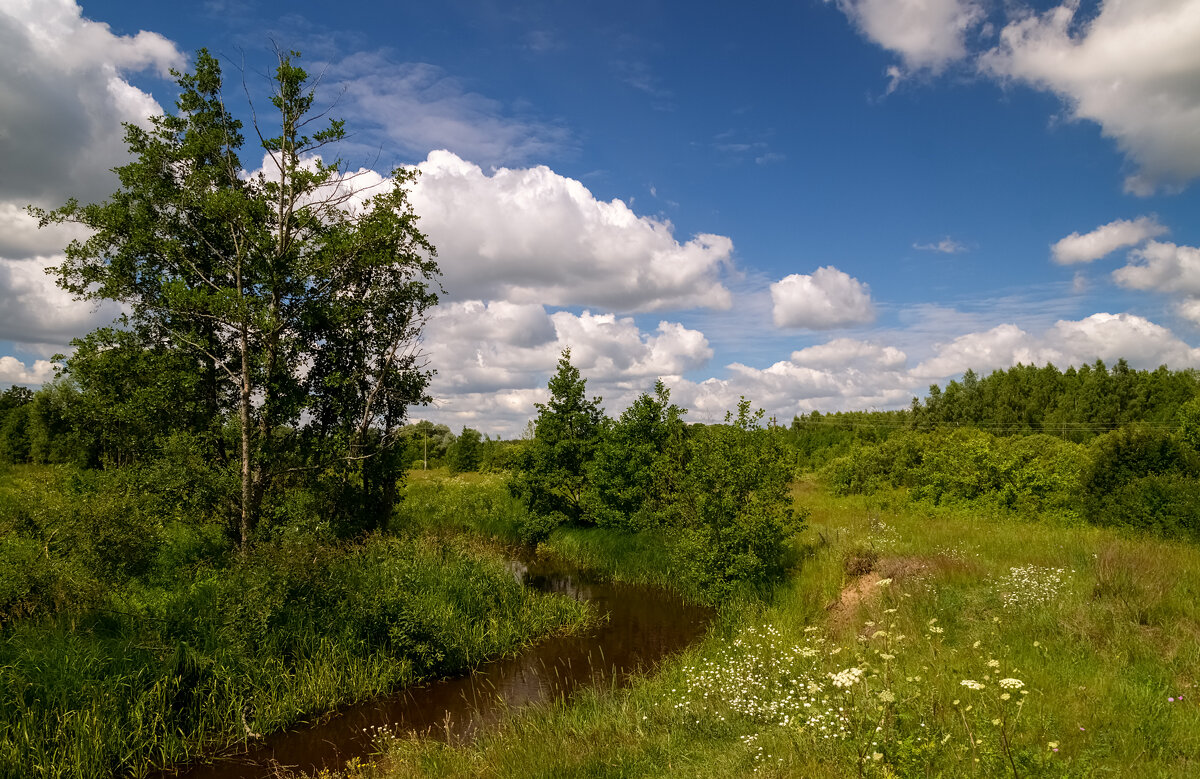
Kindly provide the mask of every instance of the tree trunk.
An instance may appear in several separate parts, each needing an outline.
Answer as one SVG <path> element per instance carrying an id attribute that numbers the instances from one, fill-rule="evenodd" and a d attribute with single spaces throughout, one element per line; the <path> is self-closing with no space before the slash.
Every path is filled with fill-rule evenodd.
<path id="1" fill-rule="evenodd" d="M 252 426 L 251 421 L 251 384 L 249 348 L 247 326 L 243 323 L 240 329 L 241 371 L 241 381 L 239 407 L 241 434 L 241 551 L 244 556 L 248 550 L 254 523 L 253 478 L 251 451 Z"/>

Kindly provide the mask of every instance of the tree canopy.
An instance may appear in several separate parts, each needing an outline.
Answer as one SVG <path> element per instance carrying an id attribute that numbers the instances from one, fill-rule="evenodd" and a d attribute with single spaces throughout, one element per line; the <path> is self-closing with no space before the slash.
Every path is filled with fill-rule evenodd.
<path id="1" fill-rule="evenodd" d="M 340 161 L 325 161 L 319 153 L 345 137 L 343 123 L 314 110 L 315 93 L 296 52 L 280 52 L 272 81 L 273 130 L 256 122 L 251 129 L 264 156 L 263 169 L 248 173 L 239 155 L 245 144 L 242 125 L 225 107 L 220 63 L 201 49 L 193 73 L 176 74 L 181 91 L 174 113 L 153 118 L 148 128 L 127 124 L 125 139 L 133 161 L 116 169 L 121 187 L 105 202 L 82 205 L 73 200 L 53 212 L 35 211 L 42 223 L 75 222 L 90 228 L 90 238 L 73 241 L 56 273 L 61 286 L 82 298 L 116 299 L 127 307 L 121 345 L 166 359 L 179 354 L 171 379 L 200 413 L 191 430 L 213 457 L 227 459 L 240 475 L 236 528 L 243 547 L 251 541 L 272 488 L 296 474 L 320 475 L 337 511 L 366 517 L 388 511 L 395 494 L 395 444 L 409 404 L 423 402 L 430 373 L 417 344 L 426 311 L 437 302 L 435 250 L 419 227 L 405 191 L 415 173 L 400 168 L 376 191 L 357 192 L 355 178 Z M 95 375 L 98 355 L 94 349 L 68 363 L 68 373 Z M 227 426 L 234 428 L 236 445 L 227 453 L 221 440 Z"/>

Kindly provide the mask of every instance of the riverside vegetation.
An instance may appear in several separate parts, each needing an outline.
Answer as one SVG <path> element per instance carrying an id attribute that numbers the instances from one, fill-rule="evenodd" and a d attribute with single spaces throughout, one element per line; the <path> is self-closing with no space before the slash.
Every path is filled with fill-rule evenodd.
<path id="1" fill-rule="evenodd" d="M 379 740 L 380 759 L 352 764 L 343 773 L 349 777 L 488 776 L 912 776 L 1192 776 L 1200 767 L 1200 556 L 1189 502 L 1197 479 L 1194 374 L 1126 371 L 1129 384 L 1167 380 L 1185 391 L 1164 395 L 1142 413 L 1161 422 L 1080 420 L 1063 437 L 964 419 L 954 426 L 912 412 L 801 417 L 784 433 L 803 466 L 790 495 L 807 515 L 807 526 L 789 538 L 787 572 L 768 589 L 735 590 L 707 639 L 626 690 L 589 690 L 568 701 L 521 713 L 469 746 L 390 735 Z M 512 501 L 503 512 L 462 510 L 441 520 L 449 526 L 513 538 L 536 526 L 544 549 L 627 578 L 669 584 L 702 599 L 711 591 L 677 550 L 687 544 L 666 519 L 632 532 L 595 514 L 557 520 L 548 532 Z M 413 482 L 407 489 L 412 505 L 496 506 L 507 501 L 500 476 Z"/>

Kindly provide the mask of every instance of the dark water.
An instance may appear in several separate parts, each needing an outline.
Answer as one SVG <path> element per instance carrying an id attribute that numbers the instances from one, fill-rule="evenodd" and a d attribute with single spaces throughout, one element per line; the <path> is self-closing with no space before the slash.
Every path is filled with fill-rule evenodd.
<path id="1" fill-rule="evenodd" d="M 652 669 L 662 658 L 687 646 L 703 633 L 712 612 L 683 603 L 678 597 L 658 589 L 605 582 L 563 565 L 534 560 L 512 561 L 514 575 L 533 588 L 591 602 L 608 619 L 588 634 L 547 639 L 515 657 L 485 664 L 468 676 L 407 689 L 395 695 L 347 707 L 313 724 L 270 736 L 251 751 L 210 764 L 184 767 L 179 775 L 192 779 L 264 779 L 278 775 L 277 768 L 314 772 L 322 768 L 339 768 L 351 757 L 372 755 L 378 730 L 385 727 L 394 733 L 416 732 L 440 739 L 463 743 L 501 719 L 509 709 L 559 698 L 585 685 L 622 685 L 634 674 Z"/>

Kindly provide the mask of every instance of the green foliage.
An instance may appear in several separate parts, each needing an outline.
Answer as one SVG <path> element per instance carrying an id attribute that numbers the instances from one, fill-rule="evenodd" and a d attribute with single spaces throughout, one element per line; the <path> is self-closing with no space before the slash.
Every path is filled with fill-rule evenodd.
<path id="1" fill-rule="evenodd" d="M 511 652 L 534 637 L 585 621 L 585 608 L 573 600 L 539 595 L 519 586 L 499 556 L 473 545 L 414 533 L 401 538 L 369 536 L 354 544 L 328 543 L 295 532 L 264 541 L 247 555 L 235 555 L 221 525 L 157 516 L 158 497 L 146 497 L 138 468 L 91 472 L 23 466 L 0 480 L 0 777 L 138 775 L 246 739 L 243 711 L 254 731 L 267 734 L 294 722 L 302 713 L 319 711 L 431 677 L 457 673 L 497 654 Z M 473 506 L 490 512 L 496 496 L 512 501 L 497 481 L 492 494 L 481 494 Z"/>
<path id="2" fill-rule="evenodd" d="M 837 495 L 870 494 L 881 488 L 907 486 L 910 482 L 910 475 L 922 462 L 925 455 L 928 437 L 922 434 L 902 433 L 891 436 L 878 444 L 864 444 L 850 450 L 848 454 L 830 461 L 820 472 L 833 493 Z"/>
<path id="3" fill-rule="evenodd" d="M 736 418 L 727 413 L 726 424 L 706 427 L 689 440 L 689 461 L 680 500 L 681 525 L 675 551 L 678 568 L 691 587 L 715 603 L 730 595 L 736 586 L 743 584 L 764 589 L 780 579 L 788 563 L 789 539 L 803 528 L 805 516 L 793 509 L 788 486 L 794 474 L 790 450 L 778 429 L 762 427 L 763 410 L 751 415 L 749 400 L 740 400 Z"/>
<path id="4" fill-rule="evenodd" d="M 493 475 L 445 478 L 431 472 L 428 478 L 413 478 L 405 486 L 402 499 L 393 518 L 393 526 L 398 532 L 471 533 L 497 539 L 508 544 L 520 543 L 521 531 L 527 520 L 527 511 L 522 500 L 513 495 L 502 477 Z"/>
<path id="5" fill-rule="evenodd" d="M 406 193 L 415 173 L 401 168 L 366 203 L 350 205 L 351 192 L 338 182 L 345 171 L 340 161 L 327 162 L 317 153 L 344 138 L 344 124 L 314 115 L 312 86 L 295 52 L 280 52 L 273 80 L 278 135 L 260 140 L 269 160 L 264 171 L 246 178 L 239 158 L 244 142 L 241 125 L 224 107 L 220 64 L 202 49 L 193 74 L 176 74 L 181 91 L 175 113 L 151 118 L 149 126 L 127 125 L 125 138 L 132 161 L 116 169 L 121 188 L 105 202 L 82 205 L 73 200 L 51 213 L 33 209 L 43 225 L 68 221 L 85 226 L 90 237 L 72 242 L 56 274 L 62 286 L 82 298 L 119 300 L 129 312 L 121 332 L 101 331 L 80 343 L 80 357 L 68 367 L 83 395 L 75 399 L 90 425 L 76 424 L 75 460 L 123 465 L 144 458 L 167 429 L 208 436 L 217 460 L 235 462 L 242 481 L 236 494 L 239 536 L 244 549 L 255 538 L 259 519 L 307 473 L 321 476 L 301 487 L 321 490 L 331 521 L 353 531 L 375 526 L 391 511 L 400 470 L 398 432 L 410 403 L 423 402 L 430 373 L 416 345 L 427 309 L 437 302 L 435 250 L 418 228 Z M 36 462 L 67 459 L 31 435 L 31 455 Z M 220 430 L 234 419 L 235 446 L 224 448 Z M 57 418 L 43 413 L 50 434 Z"/>
<path id="6" fill-rule="evenodd" d="M 455 438 L 449 427 L 443 424 L 436 425 L 426 420 L 420 420 L 415 423 L 404 426 L 398 434 L 404 448 L 403 460 L 409 469 L 435 468 L 443 465 Z"/>
<path id="7" fill-rule="evenodd" d="M 464 426 L 462 433 L 449 448 L 447 464 L 452 472 L 471 472 L 480 470 L 483 449 L 481 432 Z"/>
<path id="8" fill-rule="evenodd" d="M 808 414 L 794 417 L 786 439 L 796 450 L 800 466 L 816 469 L 837 457 L 844 456 L 863 444 L 879 444 L 895 433 L 905 431 L 912 426 L 913 414 L 909 411 L 838 412 L 829 414 L 813 411 Z"/>
<path id="9" fill-rule="evenodd" d="M 794 450 L 787 445 L 783 429 L 762 427 L 763 411 L 751 415 L 749 401 L 741 400 L 736 417 L 729 413 L 725 425 L 686 428 L 681 418 L 685 411 L 670 403 L 669 392 L 660 380 L 653 396 L 644 393 L 614 422 L 603 417 L 596 400 L 585 401 L 585 383 L 564 352 L 550 384 L 551 402 L 540 406 L 532 439 L 525 443 L 509 486 L 528 508 L 520 530 L 524 541 L 543 542 L 559 527 L 589 525 L 627 532 L 661 531 L 667 537 L 683 589 L 713 603 L 740 588 L 761 593 L 782 577 L 789 561 L 789 539 L 803 527 L 803 517 L 793 513 L 788 487 L 794 472 Z"/>
<path id="10" fill-rule="evenodd" d="M 65 362 L 64 371 L 75 394 L 66 410 L 76 451 L 72 460 L 91 467 L 112 467 L 144 462 L 157 456 L 160 440 L 177 431 L 190 431 L 197 435 L 205 434 L 212 443 L 216 433 L 209 428 L 220 423 L 204 402 L 202 376 L 186 353 L 159 345 L 149 346 L 134 332 L 110 328 L 103 328 L 72 342 L 74 353 Z M 209 457 L 220 453 L 210 446 Z"/>
<path id="11" fill-rule="evenodd" d="M 606 426 L 590 466 L 587 508 L 597 525 L 635 531 L 668 524 L 684 478 L 685 428 L 681 418 L 686 411 L 670 403 L 668 388 L 658 379 L 653 396 L 643 392 L 614 423 Z"/>
<path id="12" fill-rule="evenodd" d="M 885 488 L 908 487 L 910 498 L 940 505 L 972 505 L 1024 515 L 1039 515 L 1070 519 L 1083 518 L 1096 525 L 1118 525 L 1173 536 L 1200 538 L 1200 486 L 1200 454 L 1189 444 L 1190 425 L 1186 406 L 1177 432 L 1159 426 L 1127 425 L 1099 436 L 1086 446 L 1048 435 L 1000 436 L 972 428 L 896 433 L 878 445 L 864 445 L 829 463 L 821 474 L 835 495 L 868 494 Z"/>
<path id="13" fill-rule="evenodd" d="M 1178 419 L 1179 429 L 1178 433 L 1181 441 L 1193 451 L 1200 454 L 1200 394 L 1180 408 Z"/>
<path id="14" fill-rule="evenodd" d="M 936 434 L 925 437 L 924 456 L 907 477 L 914 498 L 931 500 L 934 504 L 978 501 L 1022 513 L 1071 512 L 1078 496 L 1080 474 L 1086 462 L 1086 452 L 1079 446 L 1052 436 L 998 437 L 977 430 L 959 429 L 945 435 Z"/>
<path id="15" fill-rule="evenodd" d="M 1157 428 L 1138 426 L 1128 426 L 1099 437 L 1091 445 L 1091 460 L 1083 476 L 1084 506 L 1092 523 L 1129 526 L 1171 535 L 1179 534 L 1200 539 L 1200 486 L 1196 480 L 1200 475 L 1200 455 L 1187 444 L 1185 438 Z"/>
<path id="16" fill-rule="evenodd" d="M 13 385 L 0 394 L 0 463 L 19 463 L 28 462 L 30 458 L 29 421 L 29 406 L 33 398 L 33 392 L 26 387 Z"/>
<path id="17" fill-rule="evenodd" d="M 1180 408 L 1196 394 L 1199 384 L 1194 370 L 1171 371 L 1163 365 L 1153 371 L 1133 371 L 1122 358 L 1110 370 L 1102 361 L 1061 372 L 1051 364 L 1041 367 L 1020 364 L 982 378 L 968 370 L 961 381 L 950 381 L 944 390 L 933 385 L 924 403 L 914 401 L 912 423 L 921 430 L 943 425 L 980 427 L 1004 436 L 1042 432 L 1081 442 L 1120 426 L 1139 422 L 1157 425 L 1172 425 Z"/>
<path id="18" fill-rule="evenodd" d="M 31 460 L 31 445 L 29 433 L 30 419 L 30 404 L 24 404 L 9 409 L 0 419 L 0 462 L 11 463 L 25 463 Z"/>
<path id="19" fill-rule="evenodd" d="M 530 522 L 525 534 L 528 540 L 542 539 L 555 527 L 566 522 L 579 522 L 585 519 L 585 493 L 589 485 L 588 470 L 600 439 L 604 418 L 599 398 L 586 399 L 586 382 L 570 361 L 570 349 L 565 349 L 559 359 L 557 372 L 549 381 L 550 401 L 539 405 L 534 437 L 522 451 L 511 481 L 512 491 L 526 502 L 530 512 Z"/>

